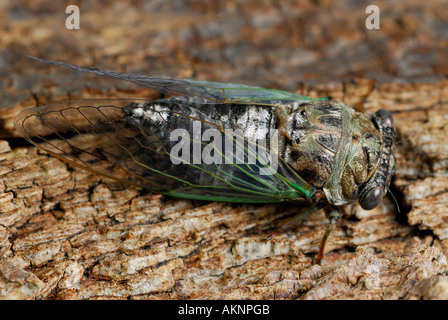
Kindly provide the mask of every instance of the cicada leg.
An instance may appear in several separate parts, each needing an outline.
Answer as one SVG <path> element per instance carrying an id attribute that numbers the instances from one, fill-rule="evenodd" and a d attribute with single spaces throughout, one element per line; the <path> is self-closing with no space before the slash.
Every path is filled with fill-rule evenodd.
<path id="1" fill-rule="evenodd" d="M 151 200 L 156 200 L 161 198 L 164 196 L 161 194 L 155 194 L 157 195 L 153 195 L 150 199 Z"/>
<path id="2" fill-rule="evenodd" d="M 334 229 L 339 218 L 341 214 L 338 208 L 333 206 L 327 206 L 325 209 L 326 216 L 329 221 L 329 224 L 321 240 L 320 246 L 317 255 L 315 259 L 315 264 L 316 264 L 320 265 L 324 255 L 325 251 L 325 247 L 329 237 L 331 233 Z"/>
<path id="3" fill-rule="evenodd" d="M 323 206 L 319 204 L 317 204 L 299 212 L 299 213 L 291 217 L 290 217 L 277 226 L 276 229 L 266 238 L 269 240 L 278 233 L 279 233 L 277 230 L 283 231 L 303 220 L 309 216 L 313 213 L 323 208 Z"/>

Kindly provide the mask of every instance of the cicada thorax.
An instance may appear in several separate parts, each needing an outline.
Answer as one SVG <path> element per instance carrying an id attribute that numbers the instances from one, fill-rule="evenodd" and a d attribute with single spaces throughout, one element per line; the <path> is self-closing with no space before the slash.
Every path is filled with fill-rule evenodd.
<path id="1" fill-rule="evenodd" d="M 292 165 L 299 174 L 307 181 L 317 188 L 322 189 L 330 175 L 335 161 L 335 155 L 337 151 L 341 135 L 341 108 L 337 105 L 330 102 L 323 103 L 304 103 L 291 110 L 290 114 L 279 118 L 281 131 L 284 135 L 283 148 L 281 155 L 285 160 Z"/>
<path id="2" fill-rule="evenodd" d="M 350 107 L 342 103 L 322 101 L 299 104 L 290 115 L 282 120 L 280 124 L 283 128 L 282 132 L 287 132 L 282 155 L 297 171 L 303 178 L 315 187 L 324 191 L 328 202 L 337 206 L 348 204 L 360 199 L 369 190 L 373 187 L 381 185 L 383 196 L 388 187 L 395 168 L 395 163 L 392 146 L 393 136 L 389 125 L 377 120 L 378 116 L 371 118 L 365 114 L 355 111 Z M 389 135 L 385 131 L 389 130 Z"/>

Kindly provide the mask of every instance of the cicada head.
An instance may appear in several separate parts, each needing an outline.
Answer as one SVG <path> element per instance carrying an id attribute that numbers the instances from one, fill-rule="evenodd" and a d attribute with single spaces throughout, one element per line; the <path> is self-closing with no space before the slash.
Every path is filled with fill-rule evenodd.
<path id="1" fill-rule="evenodd" d="M 362 208 L 366 210 L 370 210 L 378 206 L 388 190 L 392 177 L 395 173 L 396 165 L 394 141 L 395 137 L 395 132 L 392 115 L 387 110 L 381 109 L 372 116 L 372 122 L 381 134 L 382 140 L 381 152 L 378 165 L 370 178 L 360 191 L 358 200 Z"/>
<path id="2" fill-rule="evenodd" d="M 343 194 L 353 199 L 357 199 L 362 208 L 366 210 L 371 210 L 378 206 L 387 192 L 393 175 L 395 174 L 396 162 L 394 152 L 394 144 L 395 132 L 392 115 L 387 110 L 381 109 L 374 114 L 369 120 L 365 114 L 359 113 L 352 114 L 353 132 L 352 148 L 348 155 L 346 165 L 342 174 L 342 179 L 341 183 Z"/>

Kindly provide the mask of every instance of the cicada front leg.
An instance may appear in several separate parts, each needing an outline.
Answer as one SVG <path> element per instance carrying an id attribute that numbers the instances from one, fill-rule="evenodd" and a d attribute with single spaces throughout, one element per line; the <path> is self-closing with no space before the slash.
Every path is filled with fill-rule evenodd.
<path id="1" fill-rule="evenodd" d="M 151 200 L 157 200 L 162 198 L 163 196 L 163 194 L 157 194 L 153 195 L 150 199 Z"/>
<path id="2" fill-rule="evenodd" d="M 335 227 L 337 222 L 339 219 L 341 215 L 340 210 L 338 207 L 332 205 L 328 205 L 325 209 L 324 208 L 327 219 L 329 220 L 329 223 L 325 232 L 321 240 L 320 246 L 316 257 L 314 263 L 320 265 L 324 255 L 325 251 L 325 247 L 329 237 Z"/>
<path id="3" fill-rule="evenodd" d="M 338 207 L 331 205 L 324 206 L 321 204 L 316 204 L 306 209 L 301 211 L 297 214 L 287 219 L 282 223 L 266 238 L 269 240 L 273 238 L 279 231 L 283 231 L 287 229 L 293 225 L 303 220 L 309 216 L 313 213 L 321 209 L 324 209 L 327 220 L 328 218 L 329 223 L 321 240 L 318 252 L 314 261 L 314 264 L 320 265 L 325 253 L 325 248 L 328 241 L 329 237 L 334 229 L 341 215 L 340 210 Z"/>
<path id="4" fill-rule="evenodd" d="M 281 232 L 302 221 L 309 216 L 315 212 L 323 208 L 324 207 L 320 204 L 315 204 L 303 210 L 302 210 L 298 213 L 286 219 L 280 224 L 276 226 L 276 229 L 266 238 L 269 240 L 275 236 L 276 234 Z"/>

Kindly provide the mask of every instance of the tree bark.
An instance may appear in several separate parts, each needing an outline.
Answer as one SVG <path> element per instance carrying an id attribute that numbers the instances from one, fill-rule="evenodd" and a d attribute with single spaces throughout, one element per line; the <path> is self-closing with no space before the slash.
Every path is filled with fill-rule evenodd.
<path id="1" fill-rule="evenodd" d="M 219 298 L 252 299 L 391 298 L 445 298 L 447 245 L 448 239 L 445 203 L 448 196 L 446 170 L 447 149 L 448 107 L 447 81 L 431 84 L 383 84 L 371 93 L 364 105 L 369 113 L 383 106 L 393 113 L 401 144 L 397 144 L 398 169 L 391 189 L 397 199 L 400 213 L 391 198 L 385 198 L 381 207 L 365 212 L 356 205 L 350 206 L 330 238 L 325 259 L 320 267 L 312 262 L 327 223 L 323 212 L 319 212 L 268 240 L 267 236 L 287 217 L 302 210 L 295 205 L 253 205 L 199 202 L 165 197 L 158 198 L 144 190 L 112 184 L 103 178 L 70 166 L 29 146 L 10 149 L 7 140 L 1 143 L 1 178 L 4 190 L 1 195 L 0 240 L 2 296 L 8 298 L 48 298 L 63 299 L 116 298 L 215 299 Z M 322 86 L 309 94 L 326 92 L 345 101 L 340 86 Z M 368 82 L 359 80 L 350 97 L 361 96 Z"/>
<path id="2" fill-rule="evenodd" d="M 13 7 L 3 11 L 3 39 L 8 42 L 2 56 L 6 66 L 0 73 L 7 81 L 1 87 L 0 195 L 0 297 L 8 299 L 419 299 L 448 299 L 447 257 L 448 251 L 448 216 L 446 205 L 448 198 L 448 82 L 443 75 L 446 71 L 446 38 L 433 34 L 425 47 L 408 49 L 410 59 L 424 52 L 438 52 L 439 56 L 426 55 L 418 66 L 403 58 L 410 68 L 401 68 L 393 52 L 405 52 L 406 39 L 417 37 L 426 20 L 403 13 L 384 17 L 381 36 L 377 38 L 354 27 L 363 16 L 362 8 L 346 15 L 344 21 L 332 19 L 324 9 L 331 5 L 323 0 L 319 7 L 313 2 L 295 11 L 294 4 L 279 8 L 270 3 L 245 1 L 241 8 L 232 2 L 218 10 L 221 0 L 204 7 L 153 13 L 155 9 L 140 10 L 126 2 L 127 10 L 114 10 L 101 14 L 92 8 L 81 8 L 82 22 L 78 35 L 61 28 L 55 19 L 42 19 L 42 12 L 28 4 L 29 21 L 16 20 Z M 157 196 L 135 187 L 120 185 L 97 175 L 70 166 L 38 150 L 20 138 L 13 128 L 13 118 L 23 108 L 57 101 L 96 98 L 149 98 L 157 96 L 152 91 L 105 79 L 94 78 L 40 65 L 26 59 L 17 59 L 17 54 L 28 54 L 114 70 L 250 84 L 304 93 L 313 97 L 330 96 L 335 100 L 361 106 L 369 114 L 383 107 L 392 112 L 397 130 L 397 170 L 391 189 L 397 204 L 388 195 L 379 208 L 365 212 L 357 205 L 348 206 L 330 238 L 322 265 L 312 264 L 328 220 L 321 211 L 283 231 L 275 227 L 303 209 L 294 204 L 256 205 L 193 201 Z M 446 11 L 437 11 L 437 1 L 427 1 L 426 17 L 444 20 Z M 335 60 L 328 58 L 323 51 L 337 50 L 341 40 L 347 49 Z M 310 61 L 306 66 L 295 58 L 294 52 Z M 64 12 L 62 7 L 50 7 L 49 12 Z M 372 77 L 381 80 L 372 92 Z M 102 34 L 101 42 L 91 34 Z M 116 21 L 122 21 L 120 27 L 113 28 Z M 20 36 L 31 31 L 27 39 Z M 267 236 L 278 230 L 272 239 Z M 296 85 L 300 81 L 311 85 Z"/>

